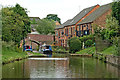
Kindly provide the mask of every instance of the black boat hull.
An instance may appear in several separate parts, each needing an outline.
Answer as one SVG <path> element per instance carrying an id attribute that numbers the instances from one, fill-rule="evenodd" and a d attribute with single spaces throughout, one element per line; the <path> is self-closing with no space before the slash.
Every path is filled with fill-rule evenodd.
<path id="1" fill-rule="evenodd" d="M 43 51 L 43 54 L 52 55 L 52 51 L 48 51 L 50 50 L 46 51 Z"/>

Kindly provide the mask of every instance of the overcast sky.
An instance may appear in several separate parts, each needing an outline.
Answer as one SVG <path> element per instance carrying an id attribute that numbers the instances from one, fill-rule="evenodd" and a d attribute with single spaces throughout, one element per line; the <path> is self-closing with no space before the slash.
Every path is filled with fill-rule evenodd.
<path id="1" fill-rule="evenodd" d="M 96 5 L 96 4 L 103 5 L 111 2 L 114 0 L 0 0 L 0 3 L 4 6 L 12 5 L 13 6 L 17 3 L 21 5 L 22 7 L 27 8 L 28 12 L 29 11 L 28 15 L 31 17 L 40 17 L 41 19 L 45 17 L 46 17 L 47 14 L 57 14 L 59 18 L 60 16 L 61 20 L 62 23 L 66 21 L 67 20 L 72 18 L 82 10 L 85 8 Z"/>

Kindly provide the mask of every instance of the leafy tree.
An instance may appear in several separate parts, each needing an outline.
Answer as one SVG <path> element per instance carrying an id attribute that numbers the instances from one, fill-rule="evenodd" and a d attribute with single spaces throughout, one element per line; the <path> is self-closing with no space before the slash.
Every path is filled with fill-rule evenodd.
<path id="1" fill-rule="evenodd" d="M 7 42 L 12 41 L 14 41 L 16 45 L 17 43 L 19 47 L 20 42 L 23 38 L 24 37 L 26 36 L 29 31 L 30 33 L 30 24 L 29 19 L 27 15 L 26 13 L 25 15 L 26 12 L 24 8 L 23 8 L 18 4 L 17 3 L 15 7 L 10 7 L 2 8 L 2 40 Z"/>
<path id="2" fill-rule="evenodd" d="M 120 24 L 120 0 L 114 0 L 114 2 L 112 4 L 112 16 L 116 18 L 119 22 L 119 26 Z"/>
<path id="3" fill-rule="evenodd" d="M 59 21 L 57 22 L 61 23 L 61 19 L 55 14 L 48 14 L 46 18 L 44 19 L 48 19 L 51 20 L 51 19 L 55 21 Z"/>
<path id="4" fill-rule="evenodd" d="M 120 0 L 114 0 L 114 2 L 112 4 L 112 16 L 116 18 L 118 20 L 119 26 L 120 24 Z M 120 36 L 120 26 L 119 29 L 118 35 Z"/>
<path id="5" fill-rule="evenodd" d="M 38 21 L 38 26 L 36 26 L 36 30 L 41 34 L 54 34 L 55 24 L 53 20 L 44 19 L 40 19 L 42 20 Z"/>
<path id="6" fill-rule="evenodd" d="M 93 42 L 93 40 L 88 40 L 86 41 L 85 42 L 85 46 L 88 47 L 92 46 Z"/>
<path id="7" fill-rule="evenodd" d="M 1 35 L 2 29 L 2 18 L 1 9 L 0 12 L 0 39 L 1 41 L 1 37 L 2 33 Z"/>
<path id="8" fill-rule="evenodd" d="M 119 42 L 120 44 L 119 40 L 120 42 L 120 0 L 114 0 L 114 2 L 112 4 L 112 16 L 116 18 L 117 21 L 118 19 L 118 23 L 119 25 L 118 30 L 117 37 L 114 38 L 113 41 L 115 45 L 116 49 L 117 52 L 116 52 L 119 57 L 120 55 L 120 47 Z"/>
<path id="9" fill-rule="evenodd" d="M 110 16 L 112 15 L 108 15 L 106 21 L 106 26 L 108 30 L 113 30 L 117 32 L 118 32 L 119 24 L 118 20 L 115 19 L 117 18 Z"/>
<path id="10" fill-rule="evenodd" d="M 106 30 L 105 35 L 104 35 L 106 39 L 111 40 L 112 40 L 113 37 L 117 36 L 117 34 L 119 30 L 118 31 L 119 27 L 119 23 L 116 19 L 116 18 L 111 16 L 110 14 L 108 17 L 107 15 L 106 24 Z"/>
<path id="11" fill-rule="evenodd" d="M 23 28 L 24 32 L 24 36 L 26 36 L 28 32 L 29 34 L 31 31 L 30 24 L 30 20 L 27 14 L 27 12 L 28 12 L 26 8 L 21 7 L 19 4 L 18 5 L 17 3 L 15 7 L 13 7 L 14 12 L 20 15 L 21 17 L 22 15 L 22 19 L 24 20 L 22 20 L 24 24 L 24 30 Z"/>
<path id="12" fill-rule="evenodd" d="M 33 17 L 33 20 L 31 20 L 31 24 L 37 24 L 37 22 Z"/>

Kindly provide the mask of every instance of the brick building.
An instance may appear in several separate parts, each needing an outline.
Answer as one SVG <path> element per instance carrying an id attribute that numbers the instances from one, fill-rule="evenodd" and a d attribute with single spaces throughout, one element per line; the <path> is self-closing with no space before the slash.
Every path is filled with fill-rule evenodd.
<path id="1" fill-rule="evenodd" d="M 40 19 L 39 17 L 29 17 L 31 22 L 31 32 L 36 32 L 36 31 L 35 27 L 38 26 L 37 22 L 41 20 Z"/>
<path id="2" fill-rule="evenodd" d="M 43 44 L 45 44 L 43 43 L 51 45 L 54 41 L 54 36 L 50 35 L 46 35 L 36 34 L 28 34 L 27 38 L 25 40 L 25 45 L 30 45 L 28 46 L 32 45 L 32 46 L 33 49 L 37 49 L 38 48 L 38 44 L 34 43 L 37 42 Z M 31 43 L 31 40 L 33 41 L 35 41 Z"/>
<path id="3" fill-rule="evenodd" d="M 84 9 L 79 13 L 72 19 L 68 20 L 61 25 L 55 29 L 55 36 L 56 46 L 61 46 L 65 47 L 69 46 L 67 44 L 67 40 L 71 38 L 76 36 L 80 37 L 86 35 L 92 34 L 94 31 L 93 32 L 93 28 L 92 24 L 96 24 L 102 27 L 105 27 L 105 24 L 106 16 L 110 14 L 111 10 L 111 4 L 107 4 L 105 5 L 101 5 L 103 6 L 97 5 Z"/>
<path id="4" fill-rule="evenodd" d="M 36 43 L 38 43 L 45 44 L 43 43 L 51 45 L 54 41 L 54 36 L 52 35 L 44 35 L 40 34 L 36 31 L 35 27 L 38 26 L 37 22 L 41 20 L 40 19 L 39 17 L 29 17 L 31 21 L 31 33 L 29 33 L 25 39 L 25 45 L 27 45 L 31 46 L 32 44 L 32 49 L 35 50 L 38 48 L 38 44 Z M 56 26 L 59 26 L 61 24 L 57 21 L 55 21 Z M 22 39 L 20 46 L 22 47 L 23 41 Z M 32 42 L 31 43 L 31 41 L 32 41 Z"/>

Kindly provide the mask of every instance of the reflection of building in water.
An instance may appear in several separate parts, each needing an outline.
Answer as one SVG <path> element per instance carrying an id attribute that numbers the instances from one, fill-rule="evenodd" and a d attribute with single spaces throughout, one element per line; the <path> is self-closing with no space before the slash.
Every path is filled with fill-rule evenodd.
<path id="1" fill-rule="evenodd" d="M 69 59 L 67 60 L 29 60 L 29 66 L 30 74 L 30 78 L 61 78 L 61 76 L 64 78 L 68 76 L 67 74 L 69 69 Z"/>
<path id="2" fill-rule="evenodd" d="M 57 78 L 61 78 L 62 75 L 64 77 L 62 78 L 69 77 L 70 77 L 69 72 L 70 74 L 69 67 L 69 60 L 63 60 L 65 61 L 61 60 L 56 60 L 55 63 L 55 68 L 56 72 L 55 73 Z"/>

